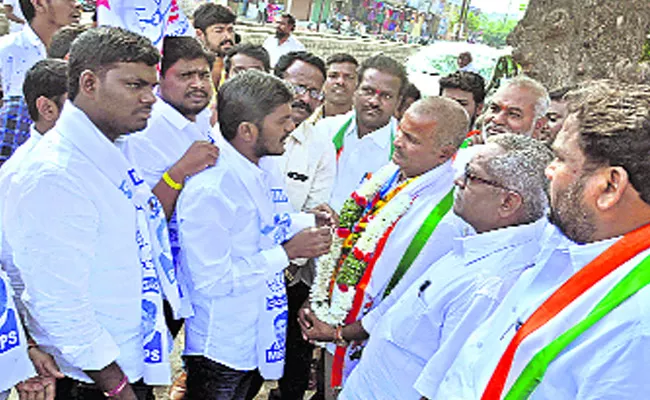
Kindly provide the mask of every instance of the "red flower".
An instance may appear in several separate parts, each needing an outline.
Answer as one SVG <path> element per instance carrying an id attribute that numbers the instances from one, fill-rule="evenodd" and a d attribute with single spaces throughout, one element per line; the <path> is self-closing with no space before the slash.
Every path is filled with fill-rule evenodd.
<path id="1" fill-rule="evenodd" d="M 353 250 L 353 255 L 354 253 L 355 258 L 361 261 L 363 261 L 365 257 L 364 253 L 359 249 L 355 247 Z"/>
<path id="2" fill-rule="evenodd" d="M 366 254 L 365 255 L 363 261 L 367 264 L 371 261 L 373 254 L 374 253 L 368 253 Z"/>
<path id="3" fill-rule="evenodd" d="M 339 237 L 344 239 L 348 237 L 351 233 L 349 229 L 345 228 L 338 228 L 337 230 L 337 234 Z"/>
<path id="4" fill-rule="evenodd" d="M 351 196 L 355 201 L 357 205 L 358 205 L 361 207 L 366 207 L 367 203 L 367 200 L 363 197 L 359 195 L 355 192 L 353 192 Z"/>
<path id="5" fill-rule="evenodd" d="M 349 289 L 347 285 L 345 284 L 338 284 L 338 286 L 341 292 L 346 293 L 348 290 Z"/>

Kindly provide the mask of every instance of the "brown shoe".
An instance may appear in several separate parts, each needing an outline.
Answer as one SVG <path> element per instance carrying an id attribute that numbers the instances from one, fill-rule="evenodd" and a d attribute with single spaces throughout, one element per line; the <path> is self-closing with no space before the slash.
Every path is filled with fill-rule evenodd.
<path id="1" fill-rule="evenodd" d="M 186 372 L 181 372 L 170 387 L 169 394 L 170 400 L 180 400 L 184 399 L 185 394 L 186 390 L 186 382 L 187 376 Z"/>

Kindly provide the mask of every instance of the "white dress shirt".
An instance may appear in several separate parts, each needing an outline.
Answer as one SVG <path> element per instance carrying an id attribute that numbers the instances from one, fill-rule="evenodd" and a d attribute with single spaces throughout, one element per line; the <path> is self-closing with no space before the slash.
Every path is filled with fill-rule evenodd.
<path id="1" fill-rule="evenodd" d="M 3 0 L 2 3 L 4 5 L 8 5 L 12 6 L 12 10 L 14 15 L 26 22 L 26 20 L 22 12 L 19 0 Z M 19 23 L 12 21 L 8 21 L 9 23 L 10 33 L 18 32 L 24 27 L 25 23 Z"/>
<path id="2" fill-rule="evenodd" d="M 143 131 L 126 136 L 120 144 L 123 151 L 127 158 L 138 167 L 146 183 L 152 188 L 159 182 L 165 172 L 178 161 L 192 144 L 198 140 L 205 140 L 213 142 L 210 123 L 210 110 L 207 108 L 197 115 L 194 122 L 188 119 L 177 110 L 161 98 L 159 97 L 153 106 L 152 115 L 148 122 L 147 127 Z"/>
<path id="3" fill-rule="evenodd" d="M 0 39 L 0 71 L 2 78 L 2 87 L 4 94 L 4 98 L 15 96 L 23 97 L 22 88 L 26 72 L 38 61 L 46 58 L 47 55 L 45 46 L 29 24 L 25 24 L 23 28 L 18 32 L 9 35 Z"/>
<path id="4" fill-rule="evenodd" d="M 360 138 L 358 137 L 355 111 L 346 114 L 325 118 L 315 125 L 320 136 L 328 137 L 331 141 L 346 122 L 352 119 L 344 135 L 344 145 L 337 162 L 337 173 L 331 197 L 330 204 L 337 212 L 341 209 L 342 205 L 357 188 L 367 173 L 374 173 L 391 160 L 391 145 L 397 130 L 397 120 L 392 117 L 387 125 Z"/>
<path id="5" fill-rule="evenodd" d="M 348 379 L 340 399 L 420 399 L 420 395 L 412 386 L 430 357 L 436 353 L 444 353 L 452 358 L 472 330 L 488 317 L 522 272 L 530 267 L 539 249 L 538 241 L 544 228 L 545 219 L 534 223 L 453 239 L 453 250 L 436 262 L 397 299 L 392 294 L 383 303 L 394 303 L 382 317 L 372 332 L 359 364 Z M 447 366 L 438 364 L 439 371 L 444 371 Z"/>
<path id="6" fill-rule="evenodd" d="M 258 334 L 258 321 L 266 279 L 288 266 L 289 260 L 283 247 L 277 244 L 263 250 L 260 222 L 269 217 L 264 212 L 272 213 L 277 202 L 289 203 L 283 188 L 283 179 L 275 157 L 263 158 L 258 166 L 249 161 L 227 142 L 223 140 L 217 164 L 189 179 L 178 200 L 177 209 L 181 246 L 181 265 L 189 279 L 189 288 L 195 315 L 185 321 L 186 336 L 185 355 L 200 355 L 237 370 L 252 370 L 258 367 L 256 347 Z"/>
<path id="7" fill-rule="evenodd" d="M 22 163 L 32 151 L 43 136 L 36 130 L 34 124 L 30 128 L 30 138 L 14 152 L 8 160 L 0 168 L 0 263 L 7 274 L 11 283 L 14 293 L 16 305 L 21 313 L 24 314 L 24 310 L 20 299 L 24 286 L 18 270 L 14 264 L 11 249 L 3 234 L 2 217 L 6 195 L 12 178 L 16 173 Z"/>
<path id="8" fill-rule="evenodd" d="M 275 66 L 282 55 L 284 55 L 290 52 L 302 51 L 306 50 L 305 46 L 292 34 L 291 34 L 284 43 L 280 44 L 279 39 L 273 35 L 267 37 L 263 43 L 263 47 L 266 49 L 269 54 L 270 58 L 270 64 L 271 68 L 275 67 Z"/>
<path id="9" fill-rule="evenodd" d="M 624 302 L 576 339 L 551 363 L 539 385 L 531 395 L 529 399 L 635 399 L 650 389 L 645 368 L 649 359 L 650 329 L 647 323 L 650 319 L 650 290 L 646 287 Z M 431 398 L 448 399 L 479 399 L 505 349 L 516 332 L 515 327 L 522 323 L 565 281 L 613 244 L 618 238 L 582 245 L 572 244 L 555 232 L 540 252 L 538 267 L 525 273 L 490 319 L 472 334 L 440 384 L 431 394 Z M 589 291 L 561 312 L 561 316 L 539 330 L 534 335 L 544 343 L 574 323 L 567 323 L 575 313 L 585 313 L 599 301 Z M 599 289 L 601 284 L 608 285 L 620 278 L 650 253 L 645 251 L 619 268 L 593 289 Z M 520 361 L 528 356 L 527 349 L 524 345 L 518 352 L 512 369 L 521 370 L 524 366 Z"/>
<path id="10" fill-rule="evenodd" d="M 126 162 L 118 149 L 93 124 L 79 108 L 67 102 L 56 125 L 35 147 L 28 158 L 23 161 L 10 183 L 3 213 L 5 234 L 25 285 L 22 300 L 28 312 L 27 325 L 36 342 L 47 352 L 53 355 L 61 371 L 68 376 L 86 382 L 92 382 L 82 370 L 100 370 L 115 360 L 132 382 L 141 379 L 144 364 L 141 333 L 142 274 L 136 240 L 135 210 L 133 204 L 103 172 L 118 162 Z"/>

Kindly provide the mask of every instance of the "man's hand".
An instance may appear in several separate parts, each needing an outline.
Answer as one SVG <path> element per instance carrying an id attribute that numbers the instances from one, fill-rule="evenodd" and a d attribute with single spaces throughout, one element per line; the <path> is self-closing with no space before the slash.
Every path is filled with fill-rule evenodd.
<path id="1" fill-rule="evenodd" d="M 175 182 L 183 183 L 185 179 L 202 171 L 207 168 L 215 165 L 219 155 L 219 148 L 215 145 L 207 141 L 201 140 L 193 143 L 179 160 L 167 171 Z"/>
<path id="2" fill-rule="evenodd" d="M 54 400 L 55 398 L 56 379 L 52 377 L 48 377 L 36 376 L 16 385 L 16 389 L 18 392 L 20 400 Z"/>
<path id="3" fill-rule="evenodd" d="M 319 205 L 308 211 L 309 212 L 315 214 L 316 218 L 316 223 L 318 227 L 329 226 L 327 227 L 337 228 L 339 224 L 339 216 L 328 204 L 324 203 Z"/>
<path id="4" fill-rule="evenodd" d="M 336 338 L 336 328 L 329 325 L 319 320 L 309 308 L 303 308 L 299 310 L 298 321 L 302 332 L 303 338 L 311 343 L 315 341 L 328 342 L 333 342 Z"/>
<path id="5" fill-rule="evenodd" d="M 39 376 L 44 377 L 49 377 L 58 379 L 66 377 L 63 373 L 61 373 L 52 356 L 44 352 L 37 347 L 32 347 L 28 349 L 28 354 L 32 363 L 34 366 Z"/>
<path id="6" fill-rule="evenodd" d="M 283 244 L 283 246 L 290 260 L 297 258 L 312 258 L 320 256 L 327 253 L 330 248 L 332 240 L 331 232 L 329 227 L 323 227 L 321 228 L 306 228 L 296 234 L 288 241 Z"/>

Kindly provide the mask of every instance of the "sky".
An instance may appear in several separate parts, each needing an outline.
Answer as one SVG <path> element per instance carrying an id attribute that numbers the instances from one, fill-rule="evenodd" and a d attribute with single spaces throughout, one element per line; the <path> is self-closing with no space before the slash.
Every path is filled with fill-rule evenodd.
<path id="1" fill-rule="evenodd" d="M 508 8 L 510 4 L 511 9 L 511 13 L 514 15 L 519 14 L 519 7 L 523 0 L 471 0 L 471 5 L 480 9 L 486 13 L 504 13 L 508 12 Z"/>

